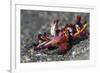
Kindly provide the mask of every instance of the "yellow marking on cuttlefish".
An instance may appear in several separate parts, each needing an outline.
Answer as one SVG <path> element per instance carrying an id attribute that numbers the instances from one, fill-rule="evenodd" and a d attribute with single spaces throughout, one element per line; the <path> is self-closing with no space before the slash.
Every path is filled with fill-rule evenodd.
<path id="1" fill-rule="evenodd" d="M 77 31 L 74 35 L 75 36 L 79 35 L 80 33 L 84 31 L 84 28 L 85 30 L 88 24 L 88 22 L 84 24 L 81 30 Z"/>

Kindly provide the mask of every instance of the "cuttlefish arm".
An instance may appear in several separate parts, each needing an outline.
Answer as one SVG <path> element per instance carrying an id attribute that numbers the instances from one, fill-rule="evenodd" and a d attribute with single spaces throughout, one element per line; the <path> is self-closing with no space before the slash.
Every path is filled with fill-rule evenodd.
<path id="1" fill-rule="evenodd" d="M 58 37 L 51 39 L 51 40 L 44 45 L 44 46 L 55 45 L 60 42 L 60 37 Z"/>
<path id="2" fill-rule="evenodd" d="M 48 42 L 46 41 L 41 43 L 36 47 L 38 48 L 42 46 Z"/>

